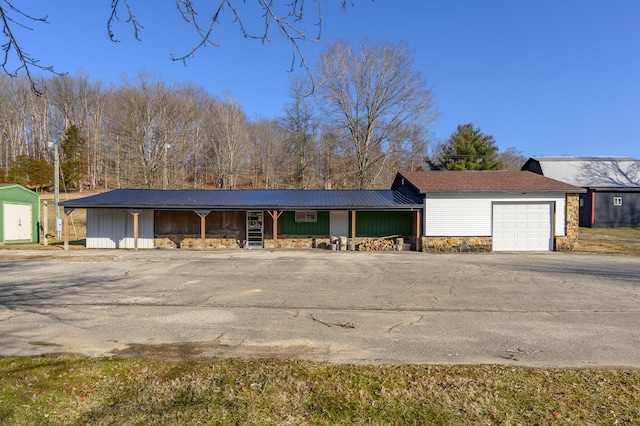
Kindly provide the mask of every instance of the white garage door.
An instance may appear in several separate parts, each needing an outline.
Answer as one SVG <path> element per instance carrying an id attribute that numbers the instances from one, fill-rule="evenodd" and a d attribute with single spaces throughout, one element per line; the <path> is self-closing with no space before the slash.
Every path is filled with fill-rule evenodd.
<path id="1" fill-rule="evenodd" d="M 548 251 L 553 250 L 552 225 L 552 203 L 493 203 L 493 251 Z"/>
<path id="2" fill-rule="evenodd" d="M 5 241 L 30 241 L 32 238 L 32 216 L 31 205 L 4 204 L 4 221 Z"/>

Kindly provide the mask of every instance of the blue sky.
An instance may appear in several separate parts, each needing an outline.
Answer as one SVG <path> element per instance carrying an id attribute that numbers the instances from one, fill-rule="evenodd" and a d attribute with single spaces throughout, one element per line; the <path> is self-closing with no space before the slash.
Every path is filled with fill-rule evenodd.
<path id="1" fill-rule="evenodd" d="M 406 42 L 414 53 L 415 66 L 433 89 L 441 116 L 434 128 L 436 140 L 446 140 L 459 124 L 472 123 L 494 137 L 501 151 L 513 146 L 526 155 L 620 155 L 640 158 L 640 1 L 634 0 L 388 0 L 350 0 L 345 14 L 338 0 L 326 0 L 322 2 L 324 19 L 322 42 L 302 45 L 307 59 L 313 65 L 323 47 L 337 39 Z M 117 84 L 124 76 L 135 78 L 142 69 L 168 82 L 194 83 L 216 96 L 230 95 L 237 99 L 251 119 L 279 117 L 287 101 L 292 56 L 290 46 L 274 32 L 270 43 L 244 39 L 228 16 L 214 38 L 221 46 L 202 49 L 186 65 L 170 61 L 170 55 L 186 54 L 197 41 L 191 27 L 183 23 L 173 0 L 129 0 L 143 26 L 142 41 L 135 40 L 131 27 L 123 23 L 116 27 L 119 44 L 108 40 L 106 26 L 111 2 L 107 0 L 30 0 L 24 11 L 36 16 L 48 15 L 49 25 L 33 25 L 35 31 L 19 31 L 22 47 L 45 65 L 54 65 L 57 71 L 73 74 L 81 71 L 94 80 Z M 316 2 L 306 1 L 310 12 Z"/>

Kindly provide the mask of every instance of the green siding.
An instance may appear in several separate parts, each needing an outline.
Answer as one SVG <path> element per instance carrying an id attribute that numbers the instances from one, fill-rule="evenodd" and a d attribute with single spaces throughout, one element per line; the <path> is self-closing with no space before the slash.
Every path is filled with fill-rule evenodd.
<path id="1" fill-rule="evenodd" d="M 356 212 L 356 237 L 376 237 L 394 235 L 412 235 L 412 212 Z M 349 221 L 349 229 L 351 229 L 351 215 Z"/>
<path id="2" fill-rule="evenodd" d="M 7 186 L 0 186 L 0 201 L 7 201 L 18 204 L 27 204 L 38 205 L 39 201 L 39 195 L 36 193 L 21 186 L 17 185 L 11 185 Z"/>
<path id="3" fill-rule="evenodd" d="M 4 228 L 5 224 L 4 211 L 4 204 L 32 205 L 31 206 L 32 237 L 30 242 L 39 242 L 40 210 L 40 197 L 37 193 L 30 190 L 19 185 L 6 185 L 4 186 L 0 186 L 0 242 L 5 242 L 5 232 Z"/>
<path id="4" fill-rule="evenodd" d="M 356 221 L 356 233 L 357 237 L 375 237 L 393 235 L 412 235 L 412 212 L 357 212 Z M 295 222 L 295 212 L 291 211 L 285 211 L 280 217 L 278 231 L 279 235 L 328 235 L 330 228 L 330 216 L 328 211 L 317 211 L 318 222 Z M 351 214 L 349 214 L 349 235 L 351 232 Z"/>
<path id="5" fill-rule="evenodd" d="M 295 211 L 284 211 L 279 219 L 278 234 L 283 235 L 329 235 L 329 211 L 317 211 L 317 222 L 295 222 Z"/>

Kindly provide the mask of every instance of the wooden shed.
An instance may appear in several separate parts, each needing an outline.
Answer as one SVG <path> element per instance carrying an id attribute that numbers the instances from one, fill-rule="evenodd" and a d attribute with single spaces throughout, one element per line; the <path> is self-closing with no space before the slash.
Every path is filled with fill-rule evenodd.
<path id="1" fill-rule="evenodd" d="M 0 184 L 0 244 L 11 243 L 20 243 L 39 242 L 40 214 L 40 198 L 38 194 L 28 189 L 16 184 Z"/>

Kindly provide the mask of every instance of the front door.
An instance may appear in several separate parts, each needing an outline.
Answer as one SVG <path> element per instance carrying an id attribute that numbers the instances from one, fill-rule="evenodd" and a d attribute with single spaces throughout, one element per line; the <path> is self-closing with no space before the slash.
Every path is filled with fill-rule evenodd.
<path id="1" fill-rule="evenodd" d="M 344 236 L 347 237 L 348 235 L 348 211 L 330 211 L 330 235 L 336 237 Z"/>

